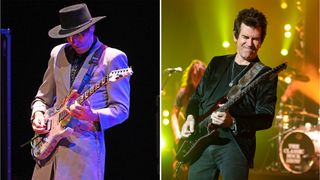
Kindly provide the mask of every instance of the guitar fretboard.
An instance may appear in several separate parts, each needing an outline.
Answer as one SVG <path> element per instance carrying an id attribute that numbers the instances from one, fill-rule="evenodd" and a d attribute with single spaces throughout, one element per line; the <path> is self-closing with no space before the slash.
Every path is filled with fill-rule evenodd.
<path id="1" fill-rule="evenodd" d="M 76 99 L 77 103 L 81 104 L 86 100 L 92 95 L 100 88 L 104 85 L 108 83 L 109 81 L 108 82 L 108 77 L 105 77 L 93 86 L 87 90 L 80 96 Z"/>
<path id="2" fill-rule="evenodd" d="M 251 83 L 243 89 L 241 90 L 239 94 L 235 96 L 230 99 L 223 105 L 216 110 L 221 112 L 225 111 L 231 107 L 231 105 L 232 105 L 236 102 L 242 97 L 248 93 L 248 92 L 257 87 L 258 83 L 259 84 L 271 76 L 271 75 L 276 74 L 277 74 L 282 70 L 286 68 L 286 63 L 284 63 L 266 72 L 260 76 L 260 77 L 256 79 Z"/>
<path id="3" fill-rule="evenodd" d="M 81 104 L 85 101 L 92 95 L 100 88 L 105 85 L 109 83 L 118 81 L 119 80 L 129 76 L 132 75 L 133 71 L 132 71 L 131 67 L 122 69 L 116 70 L 114 70 L 108 74 L 109 75 L 104 77 L 93 86 L 91 87 L 82 94 L 77 98 L 76 98 L 74 102 L 78 102 L 76 103 Z M 65 109 L 59 113 L 59 121 L 61 121 L 65 119 L 69 114 L 67 110 Z M 71 104 L 73 104 L 72 102 Z M 69 108 L 68 106 L 67 108 Z"/>

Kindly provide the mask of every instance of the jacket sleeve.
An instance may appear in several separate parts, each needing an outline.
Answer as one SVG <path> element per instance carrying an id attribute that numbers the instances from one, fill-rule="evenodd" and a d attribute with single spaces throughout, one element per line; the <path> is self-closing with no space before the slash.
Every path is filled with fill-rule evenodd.
<path id="1" fill-rule="evenodd" d="M 112 127 L 123 122 L 127 119 L 129 115 L 130 97 L 130 76 L 114 83 L 107 84 L 108 106 L 105 108 L 99 109 L 97 110 L 99 117 L 102 130 Z M 107 64 L 107 72 L 112 72 L 110 71 L 123 68 L 127 68 L 128 59 L 124 53 L 118 50 L 114 51 L 115 52 L 106 53 L 108 57 Z"/>

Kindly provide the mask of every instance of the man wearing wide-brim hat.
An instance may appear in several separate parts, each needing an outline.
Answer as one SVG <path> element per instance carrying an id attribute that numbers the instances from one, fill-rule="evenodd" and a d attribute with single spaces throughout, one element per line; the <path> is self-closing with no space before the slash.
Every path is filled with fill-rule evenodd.
<path id="1" fill-rule="evenodd" d="M 67 42 L 56 46 L 51 51 L 47 69 L 44 75 L 42 83 L 31 105 L 32 109 L 32 127 L 36 134 L 46 134 L 46 139 L 37 138 L 32 144 L 32 154 L 36 162 L 32 179 L 50 180 L 55 179 L 59 180 L 64 179 L 91 179 L 100 180 L 104 179 L 105 161 L 105 151 L 104 130 L 109 128 L 126 120 L 129 114 L 129 98 L 130 90 L 129 77 L 123 79 L 113 83 L 108 83 L 92 91 L 87 89 L 91 87 L 96 87 L 97 83 L 115 69 L 127 68 L 128 61 L 125 53 L 114 48 L 108 47 L 101 42 L 94 34 L 96 23 L 106 16 L 92 17 L 86 4 L 77 4 L 63 8 L 59 11 L 60 19 L 60 24 L 49 31 L 48 34 L 51 38 L 66 38 Z M 82 103 L 69 104 L 64 101 L 66 97 L 72 99 L 80 94 L 86 92 L 91 93 L 87 100 Z M 44 117 L 49 111 L 51 103 L 55 109 L 60 108 L 56 114 L 50 115 L 46 118 Z M 51 143 L 51 146 L 46 146 L 45 140 Z M 54 141 L 58 141 L 56 145 L 52 145 Z M 61 108 L 65 110 L 61 114 Z M 59 122 L 57 125 L 51 122 Z M 46 122 L 47 118 L 52 121 Z M 59 129 L 60 125 L 65 128 Z M 61 132 L 63 134 L 55 136 Z M 34 142 L 39 142 L 40 146 Z M 66 115 L 61 117 L 62 114 Z"/>

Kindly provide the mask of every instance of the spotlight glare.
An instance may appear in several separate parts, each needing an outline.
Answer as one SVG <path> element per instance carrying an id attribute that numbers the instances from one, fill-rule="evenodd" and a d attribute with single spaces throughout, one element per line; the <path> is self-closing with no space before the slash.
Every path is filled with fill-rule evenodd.
<path id="1" fill-rule="evenodd" d="M 286 49 L 282 49 L 281 52 L 282 57 L 283 56 L 287 56 L 288 54 L 288 50 Z"/>
<path id="2" fill-rule="evenodd" d="M 285 24 L 284 27 L 285 32 L 286 31 L 290 31 L 291 29 L 291 25 L 289 24 Z"/>
<path id="3" fill-rule="evenodd" d="M 166 127 L 169 123 L 169 119 L 165 118 L 163 119 L 163 123 Z"/>
<path id="4" fill-rule="evenodd" d="M 290 38 L 292 34 L 290 33 L 292 32 L 287 31 L 289 32 L 285 32 L 284 35 L 286 38 Z"/>
<path id="5" fill-rule="evenodd" d="M 283 122 L 288 123 L 289 121 L 289 116 L 288 115 L 284 115 L 283 118 Z"/>
<path id="6" fill-rule="evenodd" d="M 165 148 L 166 144 L 164 139 L 163 138 L 162 136 L 160 139 L 160 147 L 161 149 Z"/>
<path id="7" fill-rule="evenodd" d="M 222 45 L 224 48 L 228 48 L 230 45 L 231 44 L 227 41 L 224 41 L 222 44 Z"/>
<path id="8" fill-rule="evenodd" d="M 163 110 L 163 115 L 164 117 L 168 117 L 169 115 L 170 114 L 168 110 Z"/>
<path id="9" fill-rule="evenodd" d="M 285 2 L 282 2 L 280 6 L 282 9 L 286 9 L 288 6 L 289 5 Z"/>
<path id="10" fill-rule="evenodd" d="M 290 84 L 292 82 L 292 78 L 290 76 L 286 76 L 288 77 L 285 77 L 284 81 L 286 82 L 284 83 Z"/>

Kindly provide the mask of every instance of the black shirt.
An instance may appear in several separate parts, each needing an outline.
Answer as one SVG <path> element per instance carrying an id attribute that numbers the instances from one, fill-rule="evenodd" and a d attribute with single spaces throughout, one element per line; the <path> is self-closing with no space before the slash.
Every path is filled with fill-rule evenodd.
<path id="1" fill-rule="evenodd" d="M 97 38 L 94 38 L 94 41 L 88 51 L 83 54 L 79 55 L 71 46 L 69 43 L 65 49 L 65 53 L 68 61 L 71 65 L 70 78 L 70 86 L 71 88 L 74 81 L 76 77 L 84 62 L 88 55 L 89 54 L 96 43 L 97 42 Z"/>

